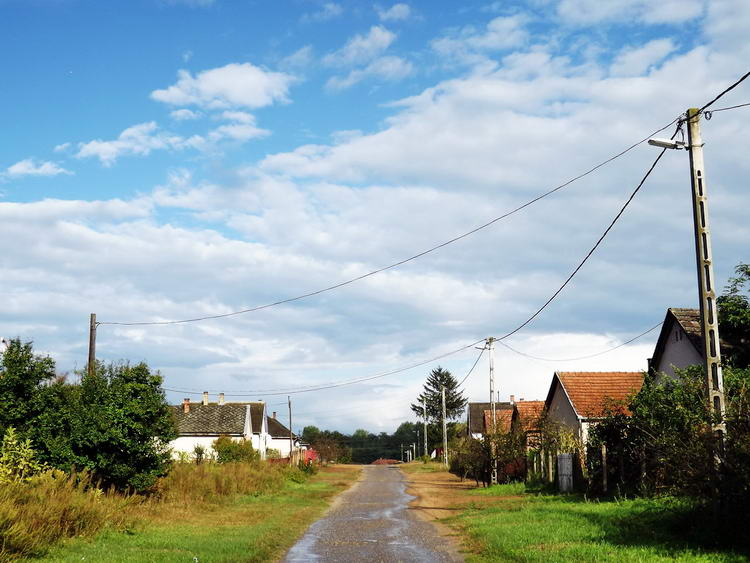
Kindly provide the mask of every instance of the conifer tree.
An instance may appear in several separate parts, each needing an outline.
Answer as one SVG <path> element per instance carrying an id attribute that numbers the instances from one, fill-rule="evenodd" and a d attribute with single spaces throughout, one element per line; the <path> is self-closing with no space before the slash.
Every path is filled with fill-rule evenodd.
<path id="1" fill-rule="evenodd" d="M 417 401 L 411 405 L 412 411 L 418 416 L 420 420 L 424 418 L 423 399 L 426 405 L 428 421 L 437 422 L 442 420 L 442 408 L 441 387 L 445 386 L 446 404 L 446 420 L 454 420 L 461 416 L 467 403 L 467 399 L 463 397 L 463 393 L 458 387 L 458 382 L 449 371 L 438 367 L 432 370 L 424 385 L 423 392 L 417 397 Z"/>

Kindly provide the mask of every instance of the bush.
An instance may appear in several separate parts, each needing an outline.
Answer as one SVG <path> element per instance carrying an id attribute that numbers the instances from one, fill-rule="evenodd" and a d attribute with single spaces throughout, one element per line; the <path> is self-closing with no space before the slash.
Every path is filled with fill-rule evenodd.
<path id="1" fill-rule="evenodd" d="M 259 457 L 252 447 L 252 443 L 244 438 L 238 441 L 233 440 L 228 436 L 221 436 L 214 441 L 212 445 L 219 463 L 242 462 L 248 462 L 257 461 Z"/>
<path id="2" fill-rule="evenodd" d="M 3 438 L 0 448 L 0 485 L 15 482 L 25 482 L 46 469 L 44 465 L 38 461 L 36 453 L 31 446 L 31 441 L 28 439 L 20 441 L 14 427 L 8 427 Z"/>

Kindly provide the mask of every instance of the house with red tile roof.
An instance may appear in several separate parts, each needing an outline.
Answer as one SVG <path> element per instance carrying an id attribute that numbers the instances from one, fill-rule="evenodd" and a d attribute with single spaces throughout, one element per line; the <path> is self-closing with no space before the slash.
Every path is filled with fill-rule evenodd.
<path id="1" fill-rule="evenodd" d="M 674 368 L 683 369 L 690 365 L 703 365 L 703 346 L 699 309 L 675 308 L 668 308 L 652 357 L 649 361 L 649 373 L 658 379 L 664 375 L 671 377 L 675 376 Z"/>
<path id="2" fill-rule="evenodd" d="M 538 446 L 539 438 L 539 422 L 544 412 L 545 405 L 545 401 L 530 401 L 520 400 L 514 403 L 514 407 L 511 426 L 525 433 L 527 450 Z"/>
<path id="3" fill-rule="evenodd" d="M 509 433 L 511 429 L 512 416 L 514 411 L 511 409 L 498 409 L 496 405 L 495 414 L 495 420 L 493 424 L 493 415 L 492 410 L 485 410 L 483 414 L 484 418 L 484 434 L 503 433 Z"/>
<path id="4" fill-rule="evenodd" d="M 587 440 L 590 425 L 602 419 L 608 406 L 627 402 L 628 398 L 638 392 L 643 384 L 644 376 L 643 372 L 555 372 L 545 404 L 550 419 L 570 429 L 578 440 L 585 444 Z M 624 411 L 629 414 L 626 406 Z"/>
<path id="5" fill-rule="evenodd" d="M 491 421 L 491 403 L 487 402 L 470 402 L 467 406 L 467 432 L 468 436 L 476 439 L 480 439 L 487 433 L 487 429 L 492 426 L 487 426 L 485 412 L 490 412 L 490 416 L 489 421 Z M 496 413 L 505 412 L 512 413 L 513 407 L 512 403 L 508 402 L 496 402 L 495 407 Z M 505 415 L 501 415 L 503 418 Z"/>

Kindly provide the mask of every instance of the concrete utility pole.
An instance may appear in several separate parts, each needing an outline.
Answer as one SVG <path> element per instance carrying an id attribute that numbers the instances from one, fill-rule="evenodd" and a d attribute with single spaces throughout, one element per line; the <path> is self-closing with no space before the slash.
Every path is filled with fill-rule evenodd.
<path id="1" fill-rule="evenodd" d="M 424 455 L 427 456 L 429 455 L 428 449 L 427 436 L 427 419 L 426 400 L 423 396 L 423 402 L 422 400 L 423 405 L 424 423 Z"/>
<path id="2" fill-rule="evenodd" d="M 443 438 L 443 461 L 446 466 L 448 465 L 447 435 L 446 414 L 446 405 L 445 390 L 445 386 L 441 386 L 442 408 L 442 416 Z"/>
<path id="3" fill-rule="evenodd" d="M 494 337 L 488 337 L 487 341 L 489 368 L 490 390 L 490 404 L 492 415 L 492 430 L 491 435 L 495 434 L 497 427 L 497 421 L 495 395 L 494 362 Z M 495 458 L 494 438 L 491 447 L 491 484 L 497 484 L 497 466 Z"/>
<path id="4" fill-rule="evenodd" d="M 96 350 L 96 337 L 97 327 L 96 314 L 92 313 L 90 316 L 89 341 L 87 374 L 91 377 L 95 372 Z"/>
<path id="5" fill-rule="evenodd" d="M 289 436 L 290 448 L 289 461 L 290 465 L 293 465 L 293 443 L 292 420 L 292 415 L 291 400 L 289 395 L 288 397 L 289 422 Z"/>
<path id="6" fill-rule="evenodd" d="M 688 136 L 688 146 L 690 159 L 696 257 L 699 291 L 701 326 L 703 338 L 707 396 L 711 415 L 720 416 L 720 421 L 713 421 L 712 428 L 719 440 L 723 440 L 725 429 L 724 419 L 725 407 L 720 349 L 719 332 L 712 255 L 712 250 L 708 216 L 708 207 L 701 135 L 700 130 L 700 109 L 690 108 L 687 112 Z"/>

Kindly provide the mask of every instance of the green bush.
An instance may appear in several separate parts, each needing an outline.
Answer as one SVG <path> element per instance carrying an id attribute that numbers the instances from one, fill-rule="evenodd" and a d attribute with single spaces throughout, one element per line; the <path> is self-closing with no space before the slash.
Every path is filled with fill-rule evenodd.
<path id="1" fill-rule="evenodd" d="M 8 427 L 3 438 L 0 448 L 0 485 L 15 482 L 25 482 L 46 469 L 45 465 L 38 460 L 36 452 L 32 449 L 30 439 L 20 440 L 14 428 Z"/>
<path id="2" fill-rule="evenodd" d="M 214 441 L 212 445 L 217 457 L 218 463 L 243 462 L 249 462 L 256 461 L 259 457 L 252 447 L 252 443 L 246 439 L 242 439 L 238 441 L 233 440 L 228 436 L 221 436 Z"/>

